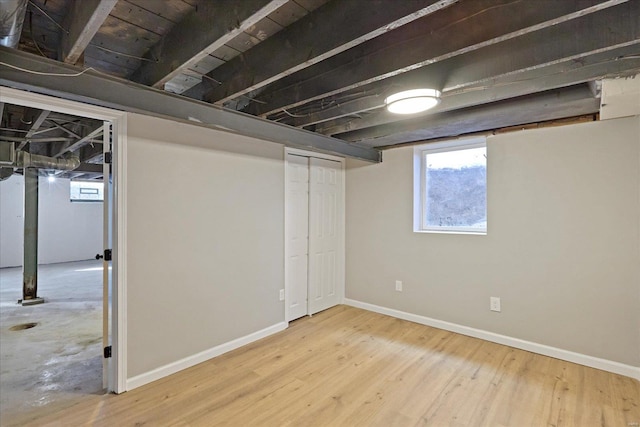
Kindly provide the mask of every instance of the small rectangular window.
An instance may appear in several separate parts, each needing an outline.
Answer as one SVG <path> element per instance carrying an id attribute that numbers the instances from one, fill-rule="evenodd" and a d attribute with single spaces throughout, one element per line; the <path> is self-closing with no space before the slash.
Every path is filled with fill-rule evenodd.
<path id="1" fill-rule="evenodd" d="M 102 202 L 104 197 L 103 182 L 95 181 L 70 181 L 70 200 L 73 202 Z"/>
<path id="2" fill-rule="evenodd" d="M 419 147 L 414 153 L 420 157 L 416 163 L 419 169 L 416 173 L 419 181 L 415 189 L 414 199 L 419 205 L 415 212 L 419 217 L 414 219 L 414 231 L 473 233 L 485 234 L 487 229 L 486 188 L 486 144 L 484 138 L 467 141 L 458 141 Z"/>

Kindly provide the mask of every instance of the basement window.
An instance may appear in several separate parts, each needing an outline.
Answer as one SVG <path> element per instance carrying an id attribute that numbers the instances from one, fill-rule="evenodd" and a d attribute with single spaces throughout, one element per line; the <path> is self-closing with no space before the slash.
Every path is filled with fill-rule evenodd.
<path id="1" fill-rule="evenodd" d="M 432 232 L 486 234 L 487 228 L 486 187 L 486 141 L 484 137 L 457 141 L 450 141 L 420 146 L 414 149 L 414 232 Z"/>
<path id="2" fill-rule="evenodd" d="M 104 185 L 102 182 L 80 181 L 70 181 L 70 202 L 102 202 L 104 198 Z"/>

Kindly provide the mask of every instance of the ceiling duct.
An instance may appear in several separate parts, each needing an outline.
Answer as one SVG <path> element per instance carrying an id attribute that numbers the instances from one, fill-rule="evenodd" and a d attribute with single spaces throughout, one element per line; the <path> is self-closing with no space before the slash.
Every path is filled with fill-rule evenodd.
<path id="1" fill-rule="evenodd" d="M 32 168 L 47 169 L 68 171 L 76 169 L 80 166 L 80 160 L 77 154 L 69 158 L 63 159 L 55 158 L 28 153 L 28 152 L 21 151 L 17 153 L 17 167 L 22 168 Z"/>
<path id="2" fill-rule="evenodd" d="M 12 175 L 15 168 L 30 168 L 68 171 L 76 169 L 80 166 L 81 162 L 77 153 L 67 158 L 56 158 L 33 154 L 22 151 L 15 153 L 4 153 L 3 157 L 15 159 L 12 165 L 5 162 L 0 162 L 0 181 L 6 179 Z M 14 147 L 7 147 L 10 149 Z M 0 151 L 8 151 L 6 150 L 0 150 Z"/>
<path id="3" fill-rule="evenodd" d="M 27 7 L 28 0 L 0 0 L 0 45 L 15 48 L 18 46 Z"/>

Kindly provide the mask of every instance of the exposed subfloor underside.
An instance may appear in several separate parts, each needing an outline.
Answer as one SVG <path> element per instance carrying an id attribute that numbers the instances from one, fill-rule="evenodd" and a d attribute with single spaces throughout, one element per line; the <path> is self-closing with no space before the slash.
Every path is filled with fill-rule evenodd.
<path id="1" fill-rule="evenodd" d="M 102 360 L 101 356 L 102 324 L 102 261 L 83 261 L 39 266 L 38 277 L 38 294 L 46 300 L 44 304 L 23 307 L 16 302 L 22 297 L 22 271 L 21 267 L 0 269 L 0 425 L 9 425 L 14 418 L 41 407 L 61 407 L 71 404 L 79 395 L 102 394 Z M 26 329 L 19 329 L 34 322 L 36 326 Z"/>

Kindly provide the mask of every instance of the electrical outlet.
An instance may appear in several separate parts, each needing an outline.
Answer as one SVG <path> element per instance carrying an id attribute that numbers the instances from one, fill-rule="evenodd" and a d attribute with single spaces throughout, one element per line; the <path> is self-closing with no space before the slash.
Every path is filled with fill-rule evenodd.
<path id="1" fill-rule="evenodd" d="M 279 292 L 279 299 L 280 301 L 284 301 L 285 297 L 285 291 L 284 289 L 280 289 Z"/>
<path id="2" fill-rule="evenodd" d="M 497 312 L 501 312 L 501 301 L 499 297 L 490 297 L 490 310 L 493 311 Z"/>
<path id="3" fill-rule="evenodd" d="M 396 280 L 395 283 L 395 290 L 399 292 L 402 292 L 403 288 L 402 289 L 403 285 L 402 281 L 398 280 Z"/>

